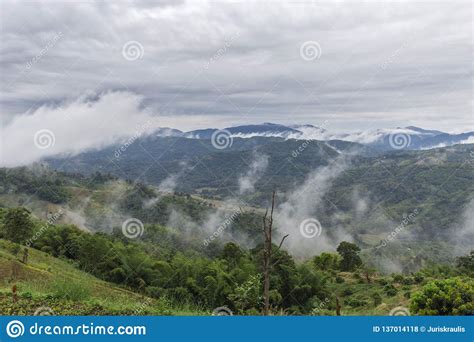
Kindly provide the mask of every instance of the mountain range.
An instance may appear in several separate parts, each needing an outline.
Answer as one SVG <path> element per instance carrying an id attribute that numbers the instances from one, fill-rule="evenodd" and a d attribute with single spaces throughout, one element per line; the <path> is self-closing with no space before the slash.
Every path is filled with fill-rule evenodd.
<path id="1" fill-rule="evenodd" d="M 168 128 L 162 128 L 156 131 L 156 135 L 161 136 L 167 136 L 182 137 L 196 139 L 211 139 L 214 133 L 218 131 L 223 131 L 232 137 L 246 138 L 257 137 L 274 137 L 287 139 L 304 140 L 319 140 L 323 141 L 334 140 L 340 140 L 354 142 L 382 150 L 404 149 L 415 150 L 419 150 L 450 146 L 457 144 L 474 143 L 474 131 L 457 134 L 452 134 L 436 130 L 430 130 L 412 126 L 392 128 L 390 129 L 378 129 L 345 133 L 337 133 L 331 132 L 321 127 L 308 124 L 300 125 L 291 125 L 289 126 L 267 122 L 262 124 L 256 124 L 227 127 L 223 129 L 211 128 L 202 129 L 185 132 L 176 129 Z"/>

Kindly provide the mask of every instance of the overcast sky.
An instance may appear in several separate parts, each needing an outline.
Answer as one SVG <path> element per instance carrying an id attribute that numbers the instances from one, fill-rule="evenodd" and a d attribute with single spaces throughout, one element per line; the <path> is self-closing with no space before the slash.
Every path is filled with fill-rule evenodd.
<path id="1" fill-rule="evenodd" d="M 106 122 L 121 120 L 123 125 L 112 125 L 110 136 L 119 135 L 123 129 L 143 124 L 144 115 L 159 116 L 159 126 L 170 126 L 184 130 L 263 122 L 320 124 L 327 121 L 333 131 L 414 125 L 447 131 L 474 130 L 472 110 L 473 11 L 471 1 L 414 2 L 304 1 L 282 3 L 241 1 L 235 2 L 122 1 L 89 1 L 1 2 L 1 112 L 4 137 L 16 135 L 24 127 L 26 135 L 39 129 L 82 130 L 85 119 Z M 110 134 L 106 124 L 101 134 Z"/>

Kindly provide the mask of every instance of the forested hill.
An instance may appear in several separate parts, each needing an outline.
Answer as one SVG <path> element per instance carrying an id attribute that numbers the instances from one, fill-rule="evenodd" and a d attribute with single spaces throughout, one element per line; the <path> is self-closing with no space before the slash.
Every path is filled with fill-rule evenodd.
<path id="1" fill-rule="evenodd" d="M 260 314 L 262 307 L 262 218 L 272 187 L 277 189 L 276 234 L 293 229 L 281 249 L 274 245 L 275 268 L 272 272 L 271 307 L 274 314 L 295 314 L 332 315 L 342 310 L 342 315 L 361 314 L 387 315 L 401 305 L 414 314 L 468 314 L 472 312 L 473 284 L 473 255 L 469 253 L 469 209 L 473 192 L 472 145 L 465 145 L 426 151 L 407 152 L 402 151 L 379 155 L 358 154 L 348 145 L 349 158 L 341 161 L 342 147 L 322 144 L 315 151 L 320 157 L 301 179 L 289 170 L 275 173 L 276 180 L 269 188 L 256 181 L 253 191 L 240 193 L 238 199 L 209 183 L 206 192 L 201 189 L 178 191 L 182 179 L 178 176 L 174 187 L 163 189 L 162 184 L 122 178 L 117 174 L 97 172 L 87 174 L 58 171 L 42 164 L 12 169 L 0 169 L 0 240 L 0 271 L 2 275 L 0 298 L 4 314 L 26 314 L 37 304 L 52 302 L 57 313 L 71 314 L 71 310 L 88 314 L 138 313 L 161 314 L 210 314 L 214 309 L 225 307 L 238 314 Z M 317 239 L 302 238 L 297 221 L 284 221 L 302 208 L 310 208 L 325 229 Z M 273 148 L 269 146 L 205 154 L 217 166 L 221 165 L 223 155 L 251 153 L 253 161 L 266 154 L 271 161 Z M 444 290 L 462 294 L 462 300 L 446 298 L 447 302 L 455 301 L 454 305 L 439 307 L 428 300 L 435 290 L 444 295 Z M 109 286 L 118 305 L 112 305 L 101 290 Z M 145 303 L 145 308 L 134 295 L 125 301 L 121 290 L 137 293 Z M 12 304 L 12 285 L 16 285 L 21 301 Z M 133 231 L 128 232 L 126 222 L 137 220 Z M 294 158 L 304 164 L 309 157 L 298 155 Z M 25 255 L 25 245 L 30 249 L 30 261 Z M 204 181 L 212 173 L 208 170 L 207 175 L 198 173 Z M 54 267 L 49 268 L 40 260 L 48 260 Z M 65 284 L 75 284 L 78 278 L 84 281 L 78 286 Z M 326 242 L 325 249 L 319 249 L 321 240 Z M 41 285 L 34 285 L 39 276 L 42 280 Z M 310 151 L 311 142 L 301 153 Z"/>
<path id="2" fill-rule="evenodd" d="M 465 214 L 474 193 L 474 145 L 464 145 L 421 151 L 395 151 L 379 154 L 353 143 L 338 141 L 325 142 L 288 140 L 258 137 L 249 139 L 234 139 L 232 145 L 222 150 L 215 149 L 209 140 L 155 137 L 136 141 L 117 157 L 113 153 L 120 147 L 113 147 L 99 151 L 92 151 L 68 158 L 49 160 L 50 169 L 92 175 L 96 172 L 155 186 L 168 192 L 195 194 L 212 200 L 224 200 L 237 197 L 245 202 L 258 207 L 267 207 L 271 191 L 278 190 L 282 202 L 295 189 L 305 184 L 311 174 L 325 166 L 333 166 L 330 172 L 335 175 L 329 180 L 315 179 L 308 187 L 315 191 L 323 184 L 326 189 L 317 193 L 323 198 L 316 206 L 314 214 L 326 225 L 331 225 L 335 215 L 344 218 L 337 223 L 356 234 L 363 243 L 377 244 L 387 230 L 387 226 L 393 226 L 418 207 L 420 211 L 412 230 L 420 240 L 433 239 L 444 240 L 455 235 L 453 230 L 465 224 Z M 251 191 L 240 194 L 242 176 L 251 181 Z M 49 191 L 54 185 L 37 187 L 39 193 Z M 64 196 L 62 188 L 53 192 L 59 196 Z M 136 211 L 140 203 L 128 203 Z M 362 215 L 364 220 L 356 219 Z"/>

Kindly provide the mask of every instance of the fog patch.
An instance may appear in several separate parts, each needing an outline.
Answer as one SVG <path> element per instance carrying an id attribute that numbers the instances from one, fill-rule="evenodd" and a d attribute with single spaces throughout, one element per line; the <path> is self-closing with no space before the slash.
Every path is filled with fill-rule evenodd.
<path id="1" fill-rule="evenodd" d="M 239 189 L 239 194 L 246 194 L 254 191 L 256 182 L 262 177 L 268 165 L 269 156 L 263 155 L 254 152 L 253 159 L 251 163 L 248 171 L 238 179 Z"/>

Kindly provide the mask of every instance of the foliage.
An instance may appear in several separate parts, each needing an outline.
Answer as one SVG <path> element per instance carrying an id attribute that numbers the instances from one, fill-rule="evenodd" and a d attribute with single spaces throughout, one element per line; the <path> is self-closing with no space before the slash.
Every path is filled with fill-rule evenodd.
<path id="1" fill-rule="evenodd" d="M 343 271 L 353 271 L 358 267 L 362 265 L 362 261 L 359 255 L 360 249 L 356 244 L 344 241 L 339 244 L 336 251 L 340 254 L 341 258 L 340 265 L 340 269 Z"/>
<path id="2" fill-rule="evenodd" d="M 241 285 L 236 287 L 233 293 L 228 296 L 233 302 L 235 306 L 239 311 L 241 313 L 245 313 L 245 311 L 252 309 L 260 309 L 262 302 L 262 284 L 260 275 L 252 275 L 246 282 Z M 273 304 L 279 304 L 281 301 L 281 295 L 276 291 L 274 291 L 271 296 Z"/>
<path id="3" fill-rule="evenodd" d="M 474 308 L 474 281 L 471 279 L 464 279 L 458 277 L 442 280 L 435 280 L 425 285 L 421 291 L 413 294 L 410 309 L 413 312 L 420 315 L 472 315 Z"/>
<path id="4" fill-rule="evenodd" d="M 456 266 L 461 272 L 469 275 L 474 276 L 474 250 L 472 251 L 471 251 L 469 255 L 463 256 L 458 257 L 456 260 Z"/>
<path id="5" fill-rule="evenodd" d="M 373 293 L 372 297 L 374 305 L 374 307 L 376 307 L 382 303 L 382 299 L 381 295 L 377 292 Z"/>
<path id="6" fill-rule="evenodd" d="M 320 256 L 316 256 L 313 258 L 313 262 L 316 268 L 327 271 L 328 270 L 335 270 L 339 268 L 339 264 L 341 261 L 340 256 L 336 254 L 324 252 L 319 255 Z"/>
<path id="7" fill-rule="evenodd" d="M 20 243 L 24 243 L 32 234 L 33 224 L 30 218 L 30 212 L 24 208 L 21 207 L 8 210 L 3 220 L 3 233 L 4 237 L 12 241 Z"/>

